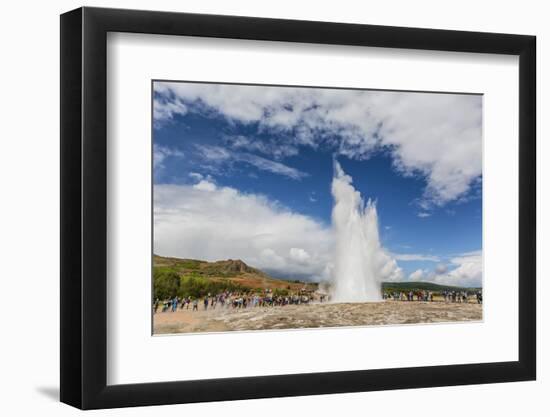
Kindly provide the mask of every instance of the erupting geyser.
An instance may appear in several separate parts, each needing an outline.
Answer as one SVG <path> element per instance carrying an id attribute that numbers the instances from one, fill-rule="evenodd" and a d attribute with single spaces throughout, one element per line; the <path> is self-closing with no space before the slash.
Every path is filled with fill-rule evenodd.
<path id="1" fill-rule="evenodd" d="M 339 163 L 335 159 L 334 164 L 334 176 L 332 182 L 332 193 L 334 200 L 334 204 L 332 212 L 332 221 L 336 238 L 334 266 L 331 295 L 332 301 L 339 302 L 354 302 L 381 301 L 381 284 L 379 274 L 379 263 L 385 256 L 379 240 L 378 221 L 376 205 L 369 199 L 365 205 L 360 193 L 352 186 L 352 178 L 343 171 Z"/>

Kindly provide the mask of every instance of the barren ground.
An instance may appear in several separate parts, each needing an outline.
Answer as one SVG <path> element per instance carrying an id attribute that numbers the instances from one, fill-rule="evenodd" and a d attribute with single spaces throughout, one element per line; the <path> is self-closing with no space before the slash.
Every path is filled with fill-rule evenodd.
<path id="1" fill-rule="evenodd" d="M 466 321 L 482 321 L 482 305 L 474 303 L 416 302 L 385 301 L 377 303 L 357 303 L 294 305 L 275 307 L 259 307 L 243 309 L 222 308 L 218 307 L 213 310 L 204 311 L 201 304 L 199 311 L 192 312 L 191 308 L 177 311 L 154 314 L 154 334 L 232 331 L 309 328 L 350 326 L 385 325 Z"/>

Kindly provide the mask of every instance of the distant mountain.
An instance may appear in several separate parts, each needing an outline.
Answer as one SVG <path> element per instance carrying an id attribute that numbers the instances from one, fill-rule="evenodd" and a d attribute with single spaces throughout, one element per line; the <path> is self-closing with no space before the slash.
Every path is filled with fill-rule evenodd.
<path id="1" fill-rule="evenodd" d="M 403 291 L 420 290 L 436 292 L 449 291 L 470 291 L 479 290 L 480 288 L 461 287 L 455 286 L 444 285 L 433 283 L 419 281 L 421 282 L 384 282 L 382 285 L 384 291 Z"/>

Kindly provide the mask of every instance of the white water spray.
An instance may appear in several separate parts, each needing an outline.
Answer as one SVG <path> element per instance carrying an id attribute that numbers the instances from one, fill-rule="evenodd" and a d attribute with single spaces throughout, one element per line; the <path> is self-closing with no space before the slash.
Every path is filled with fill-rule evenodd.
<path id="1" fill-rule="evenodd" d="M 334 200 L 334 206 L 332 212 L 332 221 L 335 232 L 336 243 L 331 296 L 333 302 L 354 302 L 381 301 L 381 285 L 379 273 L 381 264 L 387 257 L 379 242 L 378 219 L 376 205 L 369 199 L 365 205 L 360 193 L 352 186 L 352 178 L 344 173 L 339 163 L 335 159 L 334 164 L 334 175 L 332 183 L 332 193 Z"/>

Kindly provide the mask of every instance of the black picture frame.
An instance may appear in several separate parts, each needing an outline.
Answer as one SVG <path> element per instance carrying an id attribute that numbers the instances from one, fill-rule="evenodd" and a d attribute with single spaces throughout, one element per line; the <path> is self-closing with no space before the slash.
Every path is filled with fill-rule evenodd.
<path id="1" fill-rule="evenodd" d="M 532 36 L 273 19 L 95 8 L 84 7 L 61 15 L 61 310 L 61 372 L 60 376 L 61 401 L 82 409 L 89 409 L 336 393 L 534 380 L 536 376 L 536 39 Z M 519 361 L 454 365 L 247 377 L 107 386 L 107 274 L 107 180 L 106 41 L 108 32 L 120 32 L 328 44 L 514 55 L 519 56 L 519 295 Z"/>

